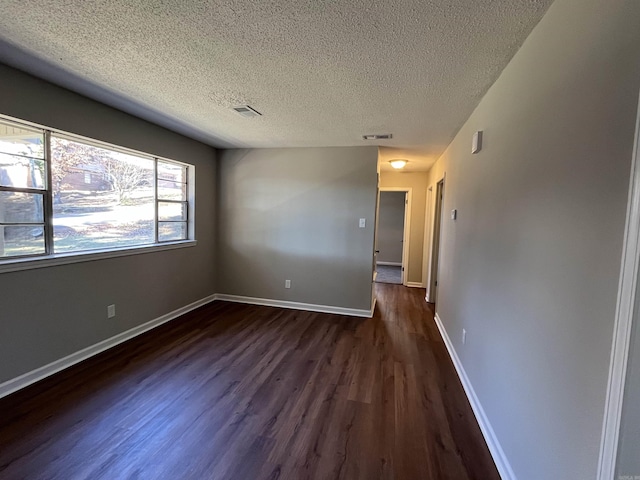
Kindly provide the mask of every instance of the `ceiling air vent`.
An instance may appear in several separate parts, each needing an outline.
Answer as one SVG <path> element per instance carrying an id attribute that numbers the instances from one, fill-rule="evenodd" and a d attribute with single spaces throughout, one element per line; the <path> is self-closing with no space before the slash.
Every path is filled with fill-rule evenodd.
<path id="1" fill-rule="evenodd" d="M 392 134 L 371 134 L 367 135 L 363 135 L 363 139 L 366 140 L 383 140 L 390 139 L 392 138 Z"/>
<path id="2" fill-rule="evenodd" d="M 238 106 L 231 108 L 239 114 L 244 117 L 250 118 L 260 116 L 262 116 L 262 114 L 251 107 L 247 105 L 240 105 L 242 106 Z"/>

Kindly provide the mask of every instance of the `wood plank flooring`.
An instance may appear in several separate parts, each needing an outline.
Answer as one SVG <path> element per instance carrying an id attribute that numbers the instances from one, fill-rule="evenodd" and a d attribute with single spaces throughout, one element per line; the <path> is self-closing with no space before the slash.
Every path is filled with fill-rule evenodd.
<path id="1" fill-rule="evenodd" d="M 177 479 L 367 479 L 496 480 L 500 479 L 433 320 L 433 312 L 424 301 L 424 290 L 378 284 L 376 315 L 371 319 L 215 302 L 10 396 L 0 400 L 0 479 L 54 480 Z"/>

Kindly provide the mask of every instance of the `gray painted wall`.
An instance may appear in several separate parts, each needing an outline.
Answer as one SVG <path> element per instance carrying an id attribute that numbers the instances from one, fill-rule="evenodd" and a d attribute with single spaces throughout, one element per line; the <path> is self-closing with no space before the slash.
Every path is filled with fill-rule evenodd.
<path id="1" fill-rule="evenodd" d="M 314 148 L 227 150 L 221 152 L 219 166 L 218 288 L 220 293 L 369 310 L 371 301 L 373 240 L 377 179 L 377 147 L 344 147 L 340 148 Z M 358 228 L 358 218 L 366 218 L 366 229 Z M 284 288 L 286 278 L 292 281 L 291 289 Z"/>
<path id="2" fill-rule="evenodd" d="M 402 260 L 404 227 L 405 201 L 406 192 L 381 191 L 380 195 L 378 225 L 378 241 L 377 245 L 379 252 L 377 256 L 377 261 L 382 262 L 388 262 L 401 264 Z"/>
<path id="3" fill-rule="evenodd" d="M 489 420 L 519 480 L 562 479 L 593 479 L 596 475 L 611 348 L 640 75 L 640 2 L 620 0 L 556 0 L 431 171 L 431 186 L 446 171 L 444 212 L 458 208 L 458 220 L 444 216 L 438 312 Z M 484 130 L 484 149 L 475 156 L 469 152 L 474 131 Z M 461 343 L 462 329 L 467 330 L 466 345 Z"/>
<path id="4" fill-rule="evenodd" d="M 629 359 L 623 404 L 616 473 L 616 478 L 627 476 L 631 478 L 640 477 L 640 319 L 640 284 L 638 284 L 636 292 L 636 301 Z"/>
<path id="5" fill-rule="evenodd" d="M 28 120 L 108 142 L 196 165 L 196 234 L 198 243 L 195 247 L 9 273 L 0 273 L 0 382 L 13 378 L 174 310 L 215 293 L 215 157 L 214 149 L 0 64 L 0 113 Z M 117 317 L 106 320 L 106 305 L 116 303 Z"/>

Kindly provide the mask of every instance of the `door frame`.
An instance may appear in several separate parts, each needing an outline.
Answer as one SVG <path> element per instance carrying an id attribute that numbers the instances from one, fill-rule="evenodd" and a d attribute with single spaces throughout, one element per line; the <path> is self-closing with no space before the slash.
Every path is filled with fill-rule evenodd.
<path id="1" fill-rule="evenodd" d="M 636 120 L 636 126 L 630 177 L 627 210 L 618 293 L 615 316 L 608 382 L 599 457 L 597 480 L 609 480 L 614 478 L 618 452 L 621 421 L 633 322 L 637 320 L 634 315 L 639 273 L 640 241 L 640 105 L 639 102 Z"/>
<path id="2" fill-rule="evenodd" d="M 431 260 L 432 228 L 433 190 L 433 186 L 428 186 L 426 193 L 425 213 L 423 239 L 423 244 L 422 287 L 425 288 L 425 300 L 428 302 L 430 290 L 430 277 L 429 279 Z"/>
<path id="3" fill-rule="evenodd" d="M 380 187 L 378 194 L 378 206 L 380 199 L 380 194 L 385 191 L 390 192 L 406 192 L 405 199 L 406 199 L 404 213 L 403 240 L 401 277 L 402 281 L 402 285 L 407 286 L 409 250 L 410 244 L 410 228 L 412 196 L 412 187 Z"/>
<path id="4" fill-rule="evenodd" d="M 433 197 L 432 203 L 433 207 L 429 213 L 433 215 L 429 220 L 431 226 L 429 254 L 427 258 L 428 265 L 427 269 L 428 273 L 427 286 L 425 300 L 434 304 L 437 299 L 436 287 L 435 282 L 438 276 L 438 270 L 440 265 L 442 230 L 443 226 L 444 200 L 444 193 L 441 200 L 438 195 L 439 191 L 439 185 L 442 184 L 443 191 L 446 184 L 446 171 L 442 177 L 435 181 L 433 185 L 429 187 L 428 191 L 430 198 Z"/>

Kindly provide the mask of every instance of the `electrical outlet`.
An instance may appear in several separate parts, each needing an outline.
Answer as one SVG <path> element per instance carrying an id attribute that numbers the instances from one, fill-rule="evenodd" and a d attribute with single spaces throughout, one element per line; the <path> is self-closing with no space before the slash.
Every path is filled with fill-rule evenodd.
<path id="1" fill-rule="evenodd" d="M 462 343 L 465 344 L 466 342 L 466 329 L 463 329 L 462 332 Z"/>
<path id="2" fill-rule="evenodd" d="M 116 316 L 115 304 L 113 304 L 107 306 L 107 318 L 112 318 Z"/>
<path id="3" fill-rule="evenodd" d="M 287 280 L 289 279 L 285 280 L 285 287 L 286 289 L 290 289 L 291 287 L 291 280 Z"/>

